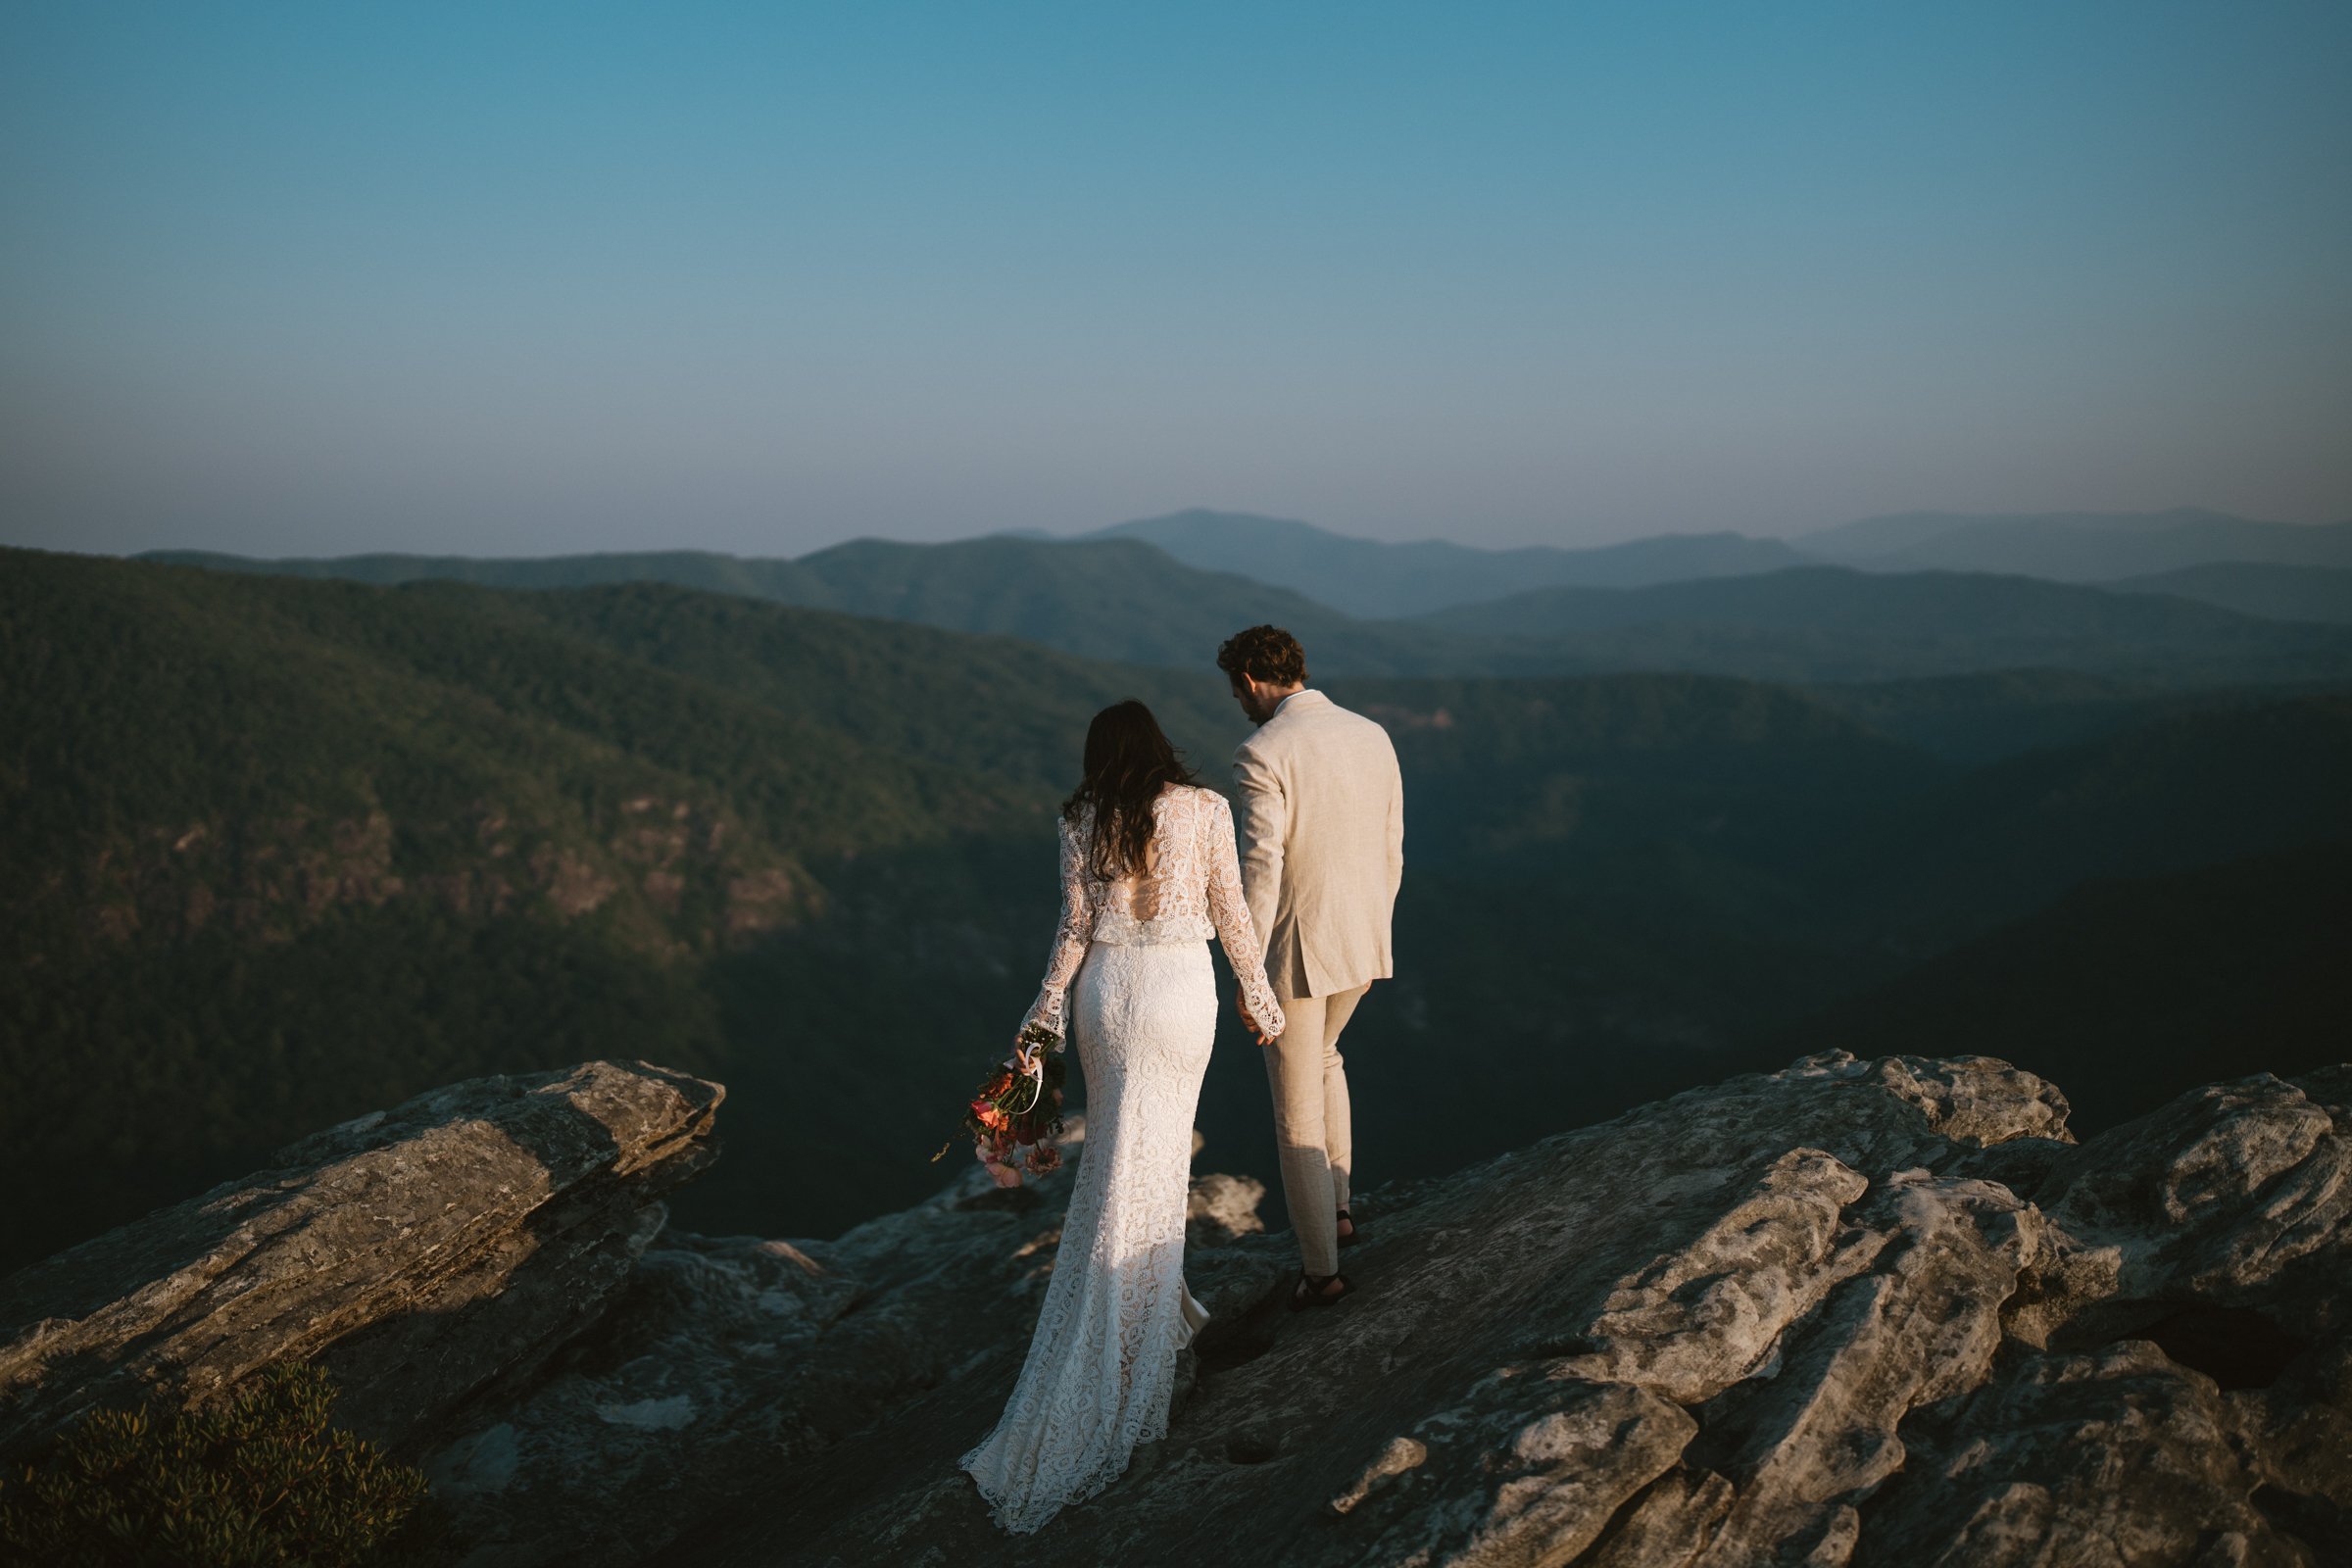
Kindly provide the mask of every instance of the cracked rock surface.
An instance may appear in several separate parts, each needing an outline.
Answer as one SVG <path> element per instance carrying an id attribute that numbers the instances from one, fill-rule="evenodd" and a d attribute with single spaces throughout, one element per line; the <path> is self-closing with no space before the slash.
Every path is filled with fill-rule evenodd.
<path id="1" fill-rule="evenodd" d="M 397 1451 L 417 1452 L 466 1400 L 525 1382 L 630 1284 L 640 1254 L 666 1217 L 657 1197 L 709 1164 L 720 1086 L 649 1064 L 597 1061 L 562 1071 L 476 1079 L 444 1087 L 308 1138 L 278 1152 L 274 1168 L 220 1186 L 0 1279 L 0 1455 L 27 1448 L 92 1404 L 206 1403 L 271 1358 L 312 1358 L 335 1373 L 342 1390 L 334 1419 Z"/>
<path id="2" fill-rule="evenodd" d="M 836 1444 L 800 1447 L 674 1541 L 662 1563 L 1009 1564 L 1038 1554 L 1083 1562 L 1743 1568 L 1751 1564 L 2328 1564 L 2352 1561 L 2352 1068 L 2213 1086 L 2083 1146 L 2072 1142 L 2058 1089 L 2000 1060 L 1827 1055 L 1683 1095 L 1446 1178 L 1376 1190 L 1354 1205 L 1366 1240 L 1347 1260 L 1360 1293 L 1332 1309 L 1289 1314 L 1277 1298 L 1294 1263 L 1288 1235 L 1197 1234 L 1187 1269 L 1217 1317 L 1199 1343 L 1199 1374 L 1170 1430 L 1113 1488 L 1024 1539 L 999 1535 L 954 1462 L 993 1422 L 1024 1348 L 1055 1218 L 1051 1200 L 1012 1208 L 970 1186 L 851 1237 L 823 1264 L 912 1309 L 878 1259 L 953 1302 L 933 1318 L 944 1345 L 919 1390 L 892 1390 Z"/>
<path id="3" fill-rule="evenodd" d="M 1836 1053 L 1679 1096 L 1450 1176 L 1360 1193 L 1353 1296 L 1327 1310 L 1283 1310 L 1296 1249 L 1260 1225 L 1258 1184 L 1208 1175 L 1195 1183 L 1186 1274 L 1213 1318 L 1181 1366 L 1174 1423 L 1110 1489 L 1027 1538 L 999 1534 L 956 1460 L 993 1425 L 1017 1370 L 1051 1267 L 1069 1174 L 1001 1193 L 975 1168 L 927 1202 L 822 1243 L 646 1232 L 649 1201 L 604 1220 L 621 1272 L 515 1257 L 504 1289 L 549 1300 L 538 1267 L 577 1295 L 561 1331 L 531 1317 L 499 1367 L 427 1421 L 400 1386 L 431 1357 L 349 1359 L 363 1407 L 399 1419 L 461 1531 L 467 1564 L 994 1564 L 1066 1562 L 1734 1568 L 1738 1565 L 2328 1565 L 2352 1558 L 2352 1066 L 2214 1085 L 2080 1146 L 2056 1087 L 1991 1057 L 1858 1059 Z M 244 1265 L 225 1262 L 190 1308 L 149 1307 L 220 1381 L 255 1327 L 218 1284 Z M 78 1333 L 155 1287 L 68 1264 L 83 1248 L 0 1284 L 0 1304 L 72 1278 L 89 1299 L 46 1334 Z M 403 1331 L 394 1280 L 439 1252 L 404 1262 L 376 1237 L 387 1316 L 329 1336 L 326 1352 Z M 684 1164 L 704 1146 L 682 1109 L 647 1133 Z M 0 1379 L 26 1364 L 25 1329 L 0 1312 Z M 616 1159 L 604 1190 L 639 1191 Z M 52 1376 L 40 1410 L 74 1402 Z"/>

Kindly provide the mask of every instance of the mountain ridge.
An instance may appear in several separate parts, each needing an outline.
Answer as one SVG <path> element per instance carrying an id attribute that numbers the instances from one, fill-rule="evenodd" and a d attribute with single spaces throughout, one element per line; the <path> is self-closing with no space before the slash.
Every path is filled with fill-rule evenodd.
<path id="1" fill-rule="evenodd" d="M 1206 670 L 1223 639 L 1245 625 L 1273 620 L 1299 635 L 1317 674 L 1367 676 L 1550 675 L 1632 669 L 1681 669 L 1793 682 L 1886 679 L 2037 665 L 2188 685 L 2352 675 L 2352 628 L 2272 620 L 2191 601 L 1983 572 L 1875 573 L 1838 565 L 1788 566 L 1628 588 L 1550 587 L 1405 620 L 1360 620 L 1284 588 L 1188 565 L 1140 538 L 1041 542 L 999 536 L 937 546 L 859 541 L 785 564 L 692 556 L 552 558 L 546 562 L 363 557 L 349 574 L 391 582 L 446 575 L 512 589 L 682 577 L 688 585 L 802 606 L 1030 640 L 1082 657 Z M 189 564 L 266 574 L 346 575 L 338 561 L 273 563 L 208 557 Z M 2001 643 L 1984 630 L 1998 616 Z"/>
<path id="2" fill-rule="evenodd" d="M 2256 562 L 2216 562 L 2103 581 L 2100 586 L 2111 592 L 2170 594 L 2278 620 L 2352 624 L 2352 566 L 2297 566 Z"/>
<path id="3" fill-rule="evenodd" d="M 2011 572 L 2061 581 L 2093 583 L 2221 563 L 2256 563 L 2322 567 L 2352 567 L 2352 520 L 2316 524 L 2279 523 L 2188 508 L 2149 514 L 2064 513 L 2006 514 L 1913 513 L 1867 518 L 1796 536 L 1793 543 L 1817 556 L 1872 570 L 1942 569 Z"/>
<path id="4" fill-rule="evenodd" d="M 1650 582 L 1766 569 L 1808 559 L 1783 543 L 1730 532 L 1658 535 L 1600 547 L 1472 548 L 1437 538 L 1400 542 L 1376 541 L 1338 533 L 1292 519 L 1192 509 L 1076 535 L 1076 539 L 1140 538 L 1193 566 L 1239 573 L 1293 589 L 1350 614 L 1369 619 L 1411 618 L 1448 606 L 1489 600 L 1531 585 L 1637 586 Z"/>
<path id="5" fill-rule="evenodd" d="M 2094 585 L 2063 583 L 2017 574 L 1935 569 L 1897 574 L 1822 564 L 1625 589 L 1550 587 L 1423 616 L 1418 624 L 1513 650 L 1522 662 L 1497 662 L 1506 673 L 1543 663 L 1703 669 L 1769 679 L 1828 682 L 1973 673 L 2037 666 L 2187 683 L 2286 676 L 2290 667 L 2333 678 L 2352 673 L 2352 638 L 2340 627 L 2262 620 L 2221 607 L 2164 595 L 2110 593 Z"/>
<path id="6" fill-rule="evenodd" d="M 1317 645 L 1328 663 L 1383 673 L 1404 673 L 1431 658 L 1431 636 L 1419 628 L 1361 622 L 1284 588 L 1187 565 L 1145 542 L 1126 539 L 1040 542 L 1002 535 L 936 545 L 856 540 L 789 561 L 729 557 L 698 552 L 503 559 L 387 556 L 272 561 L 173 552 L 136 558 L 208 569 L 315 578 L 347 577 L 379 584 L 447 579 L 519 591 L 655 580 L 788 605 L 985 634 L 1009 635 L 1089 658 L 1211 668 L 1217 644 L 1247 624 L 1276 620 Z"/>

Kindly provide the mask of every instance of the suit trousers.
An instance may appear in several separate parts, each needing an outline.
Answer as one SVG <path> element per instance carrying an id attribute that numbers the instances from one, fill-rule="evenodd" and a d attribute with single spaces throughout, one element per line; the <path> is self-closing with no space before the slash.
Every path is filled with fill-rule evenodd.
<path id="1" fill-rule="evenodd" d="M 1272 1094 L 1277 1144 L 1286 1206 L 1301 1250 L 1302 1268 L 1312 1276 L 1338 1273 L 1336 1210 L 1348 1205 L 1352 1151 L 1348 1093 L 1338 1039 L 1369 984 L 1320 997 L 1279 997 L 1287 1029 L 1264 1053 Z"/>

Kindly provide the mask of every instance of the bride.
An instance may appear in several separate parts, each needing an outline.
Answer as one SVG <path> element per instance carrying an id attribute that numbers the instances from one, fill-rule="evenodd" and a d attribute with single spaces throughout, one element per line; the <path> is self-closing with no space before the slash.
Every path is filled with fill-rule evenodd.
<path id="1" fill-rule="evenodd" d="M 961 1462 L 1006 1531 L 1032 1533 L 1061 1507 L 1101 1492 L 1126 1468 L 1134 1446 L 1165 1437 L 1175 1357 L 1208 1317 L 1185 1288 L 1182 1266 L 1194 1109 L 1212 1046 L 1218 1002 L 1206 940 L 1216 934 L 1241 982 L 1250 1030 L 1266 1045 L 1284 1028 L 1240 881 L 1231 808 L 1222 796 L 1195 784 L 1145 704 L 1129 700 L 1098 712 L 1086 738 L 1083 780 L 1063 807 L 1059 827 L 1061 910 L 1043 987 L 1022 1025 L 1041 1024 L 1075 1040 L 1087 1087 L 1087 1127 L 1054 1268 L 1025 1363 L 998 1425 Z"/>

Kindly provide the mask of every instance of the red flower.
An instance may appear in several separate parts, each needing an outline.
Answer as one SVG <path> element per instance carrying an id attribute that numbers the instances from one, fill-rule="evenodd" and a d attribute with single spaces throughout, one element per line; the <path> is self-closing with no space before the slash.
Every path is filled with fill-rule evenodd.
<path id="1" fill-rule="evenodd" d="M 1061 1132 L 1062 1082 L 1066 1071 L 1059 1057 L 1041 1050 L 1029 1056 L 1035 1075 L 1003 1066 L 991 1067 L 970 1101 L 962 1123 L 972 1139 L 976 1157 L 1001 1185 L 1018 1185 L 1021 1168 L 1040 1173 L 1059 1167 L 1062 1157 L 1051 1141 Z M 1023 1038 L 1038 1047 L 1053 1046 L 1058 1038 L 1048 1032 L 1033 1032 Z"/>

